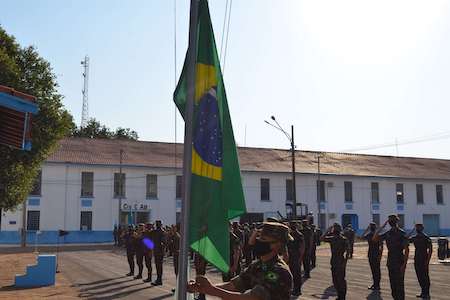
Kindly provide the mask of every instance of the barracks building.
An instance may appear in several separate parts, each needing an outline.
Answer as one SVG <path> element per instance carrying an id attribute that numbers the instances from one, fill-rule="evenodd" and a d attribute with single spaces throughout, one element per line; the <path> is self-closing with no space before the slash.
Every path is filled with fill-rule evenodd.
<path id="1" fill-rule="evenodd" d="M 45 162 L 25 205 L 13 211 L 1 211 L 0 216 L 0 244 L 19 244 L 23 223 L 26 227 L 28 243 L 77 243 L 112 242 L 113 225 L 151 222 L 162 220 L 164 224 L 175 224 L 181 215 L 183 145 L 171 143 L 78 138 L 69 138 L 61 141 L 59 147 Z M 296 184 L 297 202 L 303 205 L 297 209 L 299 213 L 312 213 L 319 226 L 326 227 L 335 222 L 350 224 L 361 232 L 366 228 L 369 222 L 383 223 L 389 214 L 399 214 L 401 226 L 408 230 L 418 222 L 423 222 L 429 235 L 450 235 L 450 160 L 304 151 L 296 151 Z M 258 221 L 268 217 L 286 216 L 290 213 L 292 200 L 291 159 L 289 150 L 239 147 L 239 155 L 243 186 L 248 214 L 241 219 Z M 58 230 L 69 231 L 68 235 L 58 239 Z"/>

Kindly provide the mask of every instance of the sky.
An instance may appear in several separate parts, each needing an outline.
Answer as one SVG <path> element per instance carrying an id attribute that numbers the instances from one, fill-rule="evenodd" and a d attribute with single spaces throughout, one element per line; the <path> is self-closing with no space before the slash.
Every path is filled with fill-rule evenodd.
<path id="1" fill-rule="evenodd" d="M 224 74 L 224 78 L 236 141 L 240 146 L 289 148 L 289 142 L 282 133 L 264 123 L 272 114 L 287 131 L 294 124 L 297 149 L 328 151 L 342 151 L 362 149 L 358 153 L 425 157 L 450 159 L 450 0 L 418 1 L 411 0 L 365 1 L 233 0 L 232 5 Z M 49 61 L 58 79 L 59 91 L 64 97 L 64 104 L 79 125 L 81 118 L 83 77 L 80 62 L 87 54 L 90 58 L 89 115 L 110 127 L 128 127 L 137 131 L 141 140 L 175 142 L 175 108 L 171 97 L 184 60 L 188 36 L 189 0 L 171 0 L 65 0 L 0 0 L 0 25 L 23 46 L 34 45 L 42 57 Z M 210 9 L 217 44 L 220 52 L 227 0 L 210 0 Z M 179 114 L 177 120 L 177 141 L 182 143 L 184 126 Z M 386 144 L 390 147 L 367 149 Z"/>

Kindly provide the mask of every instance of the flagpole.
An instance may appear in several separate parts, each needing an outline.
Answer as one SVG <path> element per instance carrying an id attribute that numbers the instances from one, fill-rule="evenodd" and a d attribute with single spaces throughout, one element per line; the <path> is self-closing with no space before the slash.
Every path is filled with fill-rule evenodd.
<path id="1" fill-rule="evenodd" d="M 197 53 L 197 38 L 198 0 L 191 0 L 190 11 L 189 41 L 188 50 L 187 86 L 187 101 L 185 111 L 185 129 L 184 146 L 183 175 L 184 195 L 182 203 L 181 241 L 178 279 L 176 293 L 176 300 L 187 300 L 187 288 L 189 261 L 188 262 L 189 242 L 189 224 L 191 189 L 192 150 L 193 130 L 194 97 L 195 97 L 195 72 Z"/>

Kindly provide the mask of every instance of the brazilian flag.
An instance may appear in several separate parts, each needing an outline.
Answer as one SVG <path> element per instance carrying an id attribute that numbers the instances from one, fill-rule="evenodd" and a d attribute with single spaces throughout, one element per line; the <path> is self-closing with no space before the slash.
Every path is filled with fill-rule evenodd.
<path id="1" fill-rule="evenodd" d="M 246 211 L 237 152 L 227 100 L 210 17 L 207 0 L 200 0 L 198 9 L 196 71 L 193 128 L 192 169 L 189 241 L 190 247 L 223 272 L 228 272 L 230 264 L 229 220 L 239 216 Z M 183 70 L 174 94 L 174 101 L 183 117 L 187 100 L 187 56 L 184 65 Z"/>

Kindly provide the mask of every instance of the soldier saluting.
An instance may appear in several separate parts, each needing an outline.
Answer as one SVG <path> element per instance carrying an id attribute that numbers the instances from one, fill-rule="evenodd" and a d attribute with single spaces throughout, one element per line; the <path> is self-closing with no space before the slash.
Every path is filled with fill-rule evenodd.
<path id="1" fill-rule="evenodd" d="M 397 215 L 394 214 L 389 216 L 387 221 L 374 233 L 373 241 L 386 241 L 388 252 L 387 265 L 389 274 L 392 297 L 396 300 L 405 300 L 404 279 L 405 271 L 409 254 L 409 241 L 404 231 L 399 227 L 398 223 L 399 219 Z M 391 227 L 391 229 L 382 234 L 379 233 L 385 228 L 388 223 Z"/>
<path id="2" fill-rule="evenodd" d="M 191 280 L 188 284 L 188 291 L 191 293 L 197 292 L 225 299 L 285 300 L 289 300 L 292 286 L 292 276 L 286 263 L 280 258 L 278 254 L 292 238 L 289 234 L 289 228 L 285 225 L 273 222 L 264 223 L 261 231 L 254 244 L 255 253 L 259 259 L 250 264 L 248 268 L 229 282 L 222 284 L 214 285 L 204 276 L 198 276 L 195 282 Z"/>
<path id="3" fill-rule="evenodd" d="M 373 282 L 372 286 L 369 287 L 369 289 L 379 291 L 380 289 L 380 283 L 381 277 L 380 264 L 382 256 L 383 248 L 383 243 L 381 240 L 375 241 L 373 239 L 377 226 L 374 222 L 371 222 L 366 230 L 362 235 L 363 239 L 367 240 L 368 244 L 368 259 L 372 274 Z"/>
<path id="4" fill-rule="evenodd" d="M 415 248 L 414 265 L 417 278 L 421 287 L 421 294 L 417 295 L 418 298 L 422 298 L 429 299 L 430 297 L 429 291 L 430 287 L 429 269 L 429 265 L 432 254 L 432 242 L 430 238 L 423 232 L 424 228 L 423 224 L 419 223 L 415 225 L 416 234 L 410 237 L 410 242 L 414 244 Z"/>
<path id="5" fill-rule="evenodd" d="M 341 232 L 342 228 L 340 224 L 334 223 L 325 233 L 321 238 L 321 240 L 330 243 L 331 253 L 332 255 L 330 260 L 332 276 L 333 284 L 336 290 L 338 295 L 337 300 L 345 300 L 347 288 L 347 284 L 345 279 L 346 273 L 346 267 L 347 261 L 349 254 L 349 246 L 347 238 L 343 236 Z"/>

